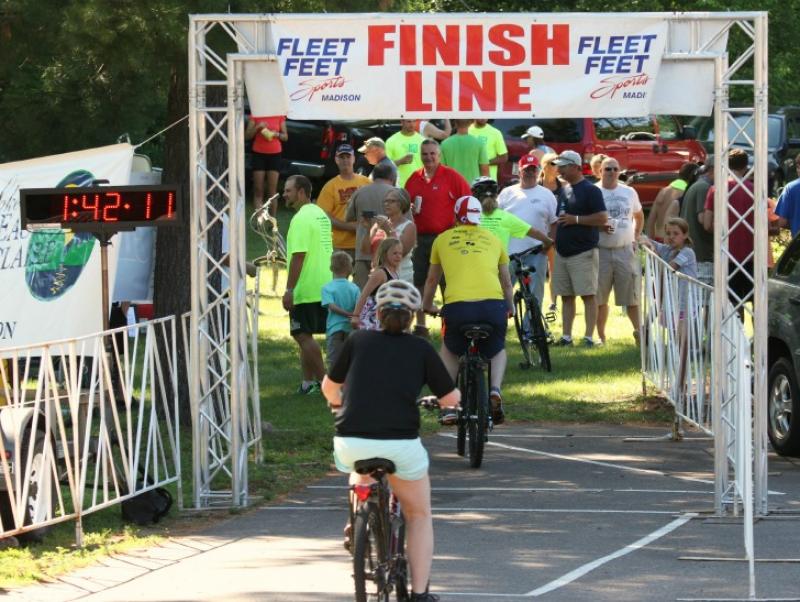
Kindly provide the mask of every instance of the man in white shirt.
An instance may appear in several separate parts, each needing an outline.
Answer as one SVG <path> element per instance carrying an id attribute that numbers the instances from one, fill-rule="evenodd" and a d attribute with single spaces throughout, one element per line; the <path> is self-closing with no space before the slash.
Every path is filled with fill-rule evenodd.
<path id="1" fill-rule="evenodd" d="M 498 206 L 527 222 L 530 226 L 554 239 L 557 222 L 557 203 L 554 195 L 550 190 L 538 184 L 539 160 L 532 154 L 521 156 L 518 164 L 520 175 L 520 183 L 501 190 L 497 198 Z M 535 269 L 531 282 L 532 292 L 542 307 L 544 292 L 544 285 L 548 265 L 546 252 L 526 256 L 524 263 Z M 541 241 L 526 236 L 526 238 L 511 238 L 509 244 L 509 255 L 520 253 L 542 245 Z"/>
<path id="2" fill-rule="evenodd" d="M 641 287 L 641 265 L 636 249 L 638 239 L 641 233 L 644 221 L 643 211 L 637 192 L 632 188 L 618 182 L 620 168 L 617 159 L 609 157 L 601 162 L 601 180 L 596 184 L 602 191 L 608 215 L 608 221 L 605 227 L 600 229 L 599 248 L 599 268 L 597 300 L 598 304 L 597 331 L 601 342 L 606 343 L 605 328 L 609 314 L 608 300 L 613 285 L 616 305 L 626 307 L 626 311 L 634 330 L 634 339 L 639 340 L 640 317 L 639 310 Z"/>

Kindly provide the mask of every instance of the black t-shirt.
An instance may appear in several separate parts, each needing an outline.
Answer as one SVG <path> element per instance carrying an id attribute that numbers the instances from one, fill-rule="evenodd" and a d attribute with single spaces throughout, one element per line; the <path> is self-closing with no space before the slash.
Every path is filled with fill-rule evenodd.
<path id="1" fill-rule="evenodd" d="M 573 215 L 583 216 L 606 211 L 602 192 L 598 186 L 590 183 L 585 178 L 574 185 L 565 185 L 558 192 L 557 202 L 559 215 L 564 212 Z M 560 223 L 557 229 L 555 245 L 558 253 L 564 257 L 574 256 L 597 247 L 599 242 L 599 229 L 593 226 L 575 225 L 564 226 Z"/>
<path id="2" fill-rule="evenodd" d="M 436 396 L 441 397 L 454 390 L 454 384 L 434 348 L 424 339 L 406 333 L 393 335 L 380 331 L 356 331 L 348 337 L 335 364 L 329 371 L 329 378 L 338 383 L 345 383 L 345 400 L 335 422 L 337 435 L 375 439 L 416 439 L 419 435 L 420 419 L 416 401 L 423 386 L 427 385 Z"/>

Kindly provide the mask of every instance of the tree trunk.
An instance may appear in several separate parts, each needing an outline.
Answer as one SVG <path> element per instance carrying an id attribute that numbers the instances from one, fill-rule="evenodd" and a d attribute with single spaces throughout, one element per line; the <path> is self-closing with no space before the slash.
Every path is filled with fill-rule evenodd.
<path id="1" fill-rule="evenodd" d="M 190 204 L 189 169 L 189 130 L 188 121 L 184 121 L 166 132 L 163 181 L 179 187 L 181 226 L 159 229 L 157 234 L 155 267 L 154 272 L 154 309 L 157 317 L 176 315 L 178 336 L 177 347 L 177 359 L 180 424 L 188 426 L 191 420 L 186 365 L 187 359 L 181 335 L 181 315 L 191 308 L 190 234 L 189 208 Z M 186 65 L 172 69 L 168 101 L 168 124 L 185 116 L 188 110 L 188 78 Z"/>

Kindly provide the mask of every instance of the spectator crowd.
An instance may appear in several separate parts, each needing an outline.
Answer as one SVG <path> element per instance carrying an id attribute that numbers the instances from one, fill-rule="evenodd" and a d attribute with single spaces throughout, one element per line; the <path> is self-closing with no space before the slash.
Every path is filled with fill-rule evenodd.
<path id="1" fill-rule="evenodd" d="M 634 341 L 638 344 L 642 269 L 638 251 L 640 242 L 649 246 L 676 269 L 709 284 L 713 282 L 714 157 L 710 156 L 704 165 L 686 162 L 675 180 L 658 193 L 646 222 L 637 191 L 620 180 L 621 165 L 614 156 L 585 157 L 569 149 L 558 154 L 546 144 L 547 133 L 532 125 L 523 136 L 530 150 L 517 161 L 519 182 L 499 190 L 497 169 L 510 158 L 502 134 L 487 121 L 457 119 L 437 124 L 427 121 L 401 120 L 401 129 L 386 140 L 370 138 L 358 149 L 343 143 L 334 150 L 338 175 L 324 184 L 313 202 L 312 182 L 300 174 L 287 177 L 282 196 L 288 208 L 294 211 L 287 235 L 288 278 L 282 306 L 290 313 L 290 333 L 299 346 L 302 375 L 300 393 L 318 392 L 325 370 L 322 352 L 313 335 L 325 333 L 327 364 L 332 365 L 352 329 L 378 329 L 375 294 L 386 281 L 403 280 L 417 287 L 429 311 L 435 288 L 440 288 L 445 299 L 444 318 L 448 326 L 448 305 L 491 300 L 513 307 L 503 274 L 513 274 L 508 262 L 519 261 L 534 269 L 529 288 L 541 306 L 555 312 L 561 299 L 561 334 L 554 345 L 593 347 L 605 344 L 611 294 L 630 320 Z M 753 198 L 746 152 L 736 149 L 727 158 L 732 177 L 728 185 L 730 206 L 743 218 L 730 217 L 730 256 L 734 301 L 746 299 L 753 287 Z M 274 191 L 275 155 L 286 138 L 285 123 L 264 118 L 250 125 L 271 155 L 257 160 L 256 205 L 262 204 L 265 188 Z M 778 201 L 771 223 L 797 232 L 800 222 L 800 183 L 790 182 Z M 417 313 L 413 334 L 429 337 L 425 310 Z M 584 309 L 584 331 L 573 339 L 578 297 Z M 504 350 L 499 380 L 491 379 L 493 402 L 501 400 L 500 386 L 505 365 Z M 369 177 L 355 172 L 356 152 L 372 167 Z M 489 280 L 497 279 L 497 287 L 475 286 L 485 262 Z M 464 246 L 465 264 L 449 255 L 462 244 L 482 249 L 483 256 Z M 550 283 L 550 303 L 545 303 L 546 281 Z"/>

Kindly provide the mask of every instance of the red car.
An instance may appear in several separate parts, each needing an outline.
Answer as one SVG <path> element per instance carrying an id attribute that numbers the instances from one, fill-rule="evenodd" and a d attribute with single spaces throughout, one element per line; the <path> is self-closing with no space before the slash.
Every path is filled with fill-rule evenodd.
<path id="1" fill-rule="evenodd" d="M 569 149 L 577 151 L 584 159 L 584 174 L 590 174 L 589 161 L 594 154 L 601 153 L 611 156 L 618 160 L 622 169 L 632 174 L 630 181 L 637 190 L 643 205 L 650 205 L 660 189 L 676 177 L 681 164 L 686 161 L 705 162 L 706 152 L 702 144 L 696 140 L 696 134 L 693 127 L 685 125 L 675 116 L 657 116 L 634 118 L 572 118 L 550 119 L 499 119 L 492 122 L 504 135 L 509 154 L 509 161 L 501 167 L 499 177 L 501 185 L 505 185 L 517 178 L 516 167 L 518 158 L 529 151 L 527 141 L 521 137 L 531 125 L 537 125 L 543 129 L 545 143 L 558 152 Z"/>

